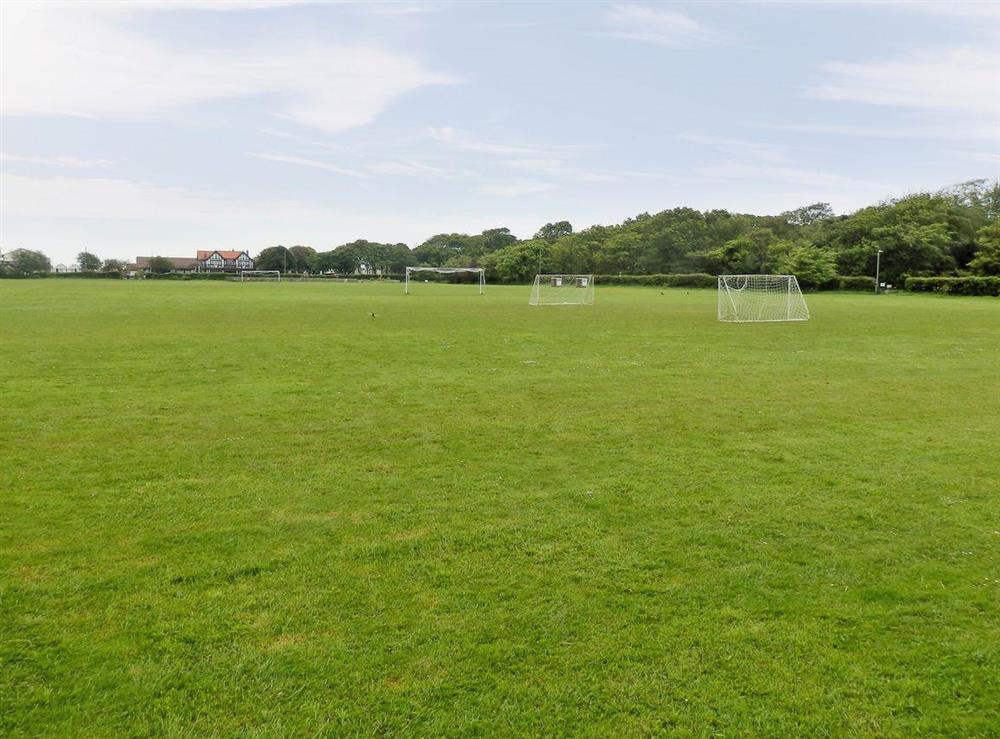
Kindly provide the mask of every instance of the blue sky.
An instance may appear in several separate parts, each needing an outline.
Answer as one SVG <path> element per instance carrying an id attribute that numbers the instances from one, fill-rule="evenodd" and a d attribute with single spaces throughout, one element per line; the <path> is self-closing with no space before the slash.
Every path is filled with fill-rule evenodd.
<path id="1" fill-rule="evenodd" d="M 189 255 L 199 248 L 260 249 L 277 243 L 327 249 L 357 238 L 417 244 L 434 233 L 506 226 L 525 238 L 547 221 L 568 219 L 578 228 L 678 206 L 771 214 L 821 200 L 843 213 L 884 198 L 1000 173 L 1000 3 L 378 3 L 261 2 L 31 3 L 2 3 L 0 78 L 0 251 L 21 247 L 43 250 L 56 262 L 69 262 L 84 248 L 104 257 L 133 257 L 140 254 Z"/>

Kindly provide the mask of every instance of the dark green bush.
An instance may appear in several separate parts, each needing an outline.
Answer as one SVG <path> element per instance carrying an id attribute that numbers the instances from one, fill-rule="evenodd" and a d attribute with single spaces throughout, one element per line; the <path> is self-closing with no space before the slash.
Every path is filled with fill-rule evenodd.
<path id="1" fill-rule="evenodd" d="M 691 274 L 661 274 L 639 275 L 595 275 L 595 285 L 634 285 L 668 287 L 685 287 L 708 288 L 717 286 L 717 277 L 705 273 L 695 273 Z"/>
<path id="2" fill-rule="evenodd" d="M 239 279 L 239 273 L 210 272 L 194 273 L 181 273 L 172 272 L 168 273 L 147 273 L 143 275 L 144 279 L 175 280 L 179 280 L 183 281 L 190 280 L 214 280 Z"/>
<path id="3" fill-rule="evenodd" d="M 47 272 L 19 273 L 8 270 L 0 270 L 0 279 L 113 279 L 122 279 L 122 274 L 116 271 L 110 272 L 59 272 L 61 273 Z"/>
<path id="4" fill-rule="evenodd" d="M 870 276 L 838 276 L 835 285 L 833 289 L 848 291 L 861 291 L 874 292 L 875 286 L 875 278 Z"/>
<path id="5" fill-rule="evenodd" d="M 117 271 L 104 272 L 94 271 L 89 271 L 85 272 L 67 272 L 51 273 L 46 276 L 58 279 L 122 279 L 122 273 Z"/>
<path id="6" fill-rule="evenodd" d="M 914 292 L 934 292 L 944 294 L 979 296 L 1000 296 L 1000 277 L 990 276 L 968 276 L 966 277 L 909 277 L 905 279 L 905 289 Z"/>

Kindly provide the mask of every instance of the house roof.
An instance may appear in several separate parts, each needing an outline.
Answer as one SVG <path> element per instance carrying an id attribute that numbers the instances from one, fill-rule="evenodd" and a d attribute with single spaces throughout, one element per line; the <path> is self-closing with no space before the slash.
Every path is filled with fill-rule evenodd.
<path id="1" fill-rule="evenodd" d="M 247 252 L 241 251 L 232 251 L 210 250 L 197 250 L 197 260 L 204 260 L 210 257 L 214 253 L 218 253 L 223 259 L 230 260 L 234 260 Z"/>
<path id="2" fill-rule="evenodd" d="M 198 259 L 187 257 L 166 257 L 171 263 L 175 269 L 196 269 L 199 263 Z M 135 262 L 136 269 L 147 269 L 149 266 L 149 261 L 154 257 L 144 256 L 137 256 Z"/>

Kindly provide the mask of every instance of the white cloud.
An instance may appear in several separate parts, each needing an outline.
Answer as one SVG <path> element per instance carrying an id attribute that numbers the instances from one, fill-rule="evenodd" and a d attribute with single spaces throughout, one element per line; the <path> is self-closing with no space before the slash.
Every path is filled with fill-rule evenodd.
<path id="1" fill-rule="evenodd" d="M 356 169 L 341 167 L 324 161 L 302 157 L 263 153 L 248 152 L 248 156 L 264 160 L 295 165 L 323 170 L 346 176 L 363 178 L 369 176 L 365 173 Z"/>
<path id="2" fill-rule="evenodd" d="M 583 172 L 578 175 L 577 179 L 582 182 L 591 183 L 622 183 L 627 181 L 627 178 L 623 175 L 610 172 Z M 639 173 L 635 176 L 650 177 L 645 173 Z"/>
<path id="3" fill-rule="evenodd" d="M 368 170 L 375 174 L 394 176 L 406 176 L 423 177 L 433 179 L 454 179 L 471 177 L 472 173 L 465 171 L 436 166 L 427 163 L 416 159 L 408 159 L 406 160 L 389 160 L 376 162 L 368 166 Z"/>
<path id="4" fill-rule="evenodd" d="M 537 174 L 556 175 L 565 173 L 565 162 L 559 158 L 553 157 L 527 157 L 505 160 L 501 162 L 502 166 L 523 170 Z"/>
<path id="5" fill-rule="evenodd" d="M 430 179 L 453 179 L 472 176 L 471 172 L 436 166 L 416 158 L 401 160 L 383 160 L 363 164 L 356 168 L 340 166 L 320 159 L 280 154 L 248 152 L 248 156 L 260 159 L 323 170 L 350 177 L 366 178 L 378 175 L 423 177 Z"/>
<path id="6" fill-rule="evenodd" d="M 406 16 L 442 12 L 445 7 L 445 3 L 411 2 L 376 2 L 372 3 L 359 3 L 363 13 L 370 15 L 383 16 Z"/>
<path id="7" fill-rule="evenodd" d="M 724 42 L 724 37 L 720 33 L 707 27 L 685 13 L 662 7 L 653 7 L 631 4 L 615 6 L 607 15 L 607 21 L 613 29 L 609 34 L 616 37 L 674 47 L 689 47 Z"/>
<path id="8" fill-rule="evenodd" d="M 479 191 L 484 194 L 493 195 L 507 198 L 530 194 L 535 194 L 552 191 L 558 189 L 558 186 L 552 183 L 528 181 L 512 181 L 510 182 L 502 182 L 487 184 L 480 187 Z"/>
<path id="9" fill-rule="evenodd" d="M 318 129 L 334 132 L 369 123 L 396 97 L 423 86 L 453 83 L 453 77 L 428 71 L 418 61 L 386 49 L 358 43 L 338 45 L 310 45 L 264 44 L 237 49 L 174 47 L 149 39 L 129 29 L 131 16 L 150 7 L 163 11 L 164 6 L 122 5 L 59 5 L 6 3 L 2 28 L 2 113 L 10 115 L 61 115 L 97 118 L 144 118 L 207 101 L 268 96 L 279 115 Z"/>
<path id="10" fill-rule="evenodd" d="M 921 52 L 905 59 L 858 62 L 830 62 L 823 67 L 832 77 L 825 83 L 807 88 L 807 93 L 814 98 L 882 105 L 933 109 L 939 111 L 956 111 L 994 116 L 1000 115 L 1000 52 L 995 48 L 962 47 L 954 49 Z"/>
<path id="11" fill-rule="evenodd" d="M 768 164 L 746 163 L 734 161 L 728 161 L 704 165 L 698 168 L 698 174 L 705 178 L 723 180 L 743 179 L 753 182 L 764 180 L 776 181 L 787 184 L 821 187 L 849 186 L 869 190 L 886 191 L 891 190 L 890 185 L 857 179 L 852 177 L 814 170 L 783 166 L 773 166 Z"/>
<path id="12" fill-rule="evenodd" d="M 555 149 L 542 147 L 496 143 L 481 141 L 474 138 L 466 131 L 450 126 L 430 127 L 429 131 L 434 140 L 446 145 L 459 149 L 493 154 L 545 158 L 555 158 Z"/>
<path id="13" fill-rule="evenodd" d="M 511 196 L 559 189 L 560 185 L 573 182 L 596 183 L 620 183 L 626 181 L 626 176 L 649 177 L 648 173 L 634 172 L 625 173 L 587 169 L 575 160 L 591 147 L 566 145 L 556 146 L 541 146 L 481 141 L 468 132 L 449 126 L 429 129 L 433 139 L 453 150 L 485 154 L 494 172 L 496 167 L 519 170 L 524 178 L 489 183 L 480 187 L 479 192 L 492 195 Z M 544 178 L 549 181 L 544 182 L 536 178 Z"/>
<path id="14" fill-rule="evenodd" d="M 973 161 L 982 162 L 1000 167 L 1000 152 L 969 151 L 965 150 L 960 150 L 953 153 L 965 159 Z"/>
<path id="15" fill-rule="evenodd" d="M 101 159 L 83 159 L 72 157 L 36 157 L 15 155 L 6 153 L 0 153 L 0 161 L 6 161 L 18 163 L 66 168 L 71 169 L 84 169 L 105 168 L 114 163 L 109 160 Z"/>
<path id="16" fill-rule="evenodd" d="M 925 13 L 935 15 L 957 18 L 964 18 L 976 20 L 983 19 L 1000 20 L 1000 4 L 986 0 L 981 0 L 977 2 L 961 2 L 954 0 L 943 2 L 939 0 L 933 0 L 925 2 L 899 2 L 891 3 L 877 2 L 878 6 L 887 6 L 893 9 Z"/>
<path id="17" fill-rule="evenodd" d="M 102 257 L 131 258 L 141 253 L 183 256 L 207 244 L 249 249 L 255 253 L 265 246 L 281 243 L 303 243 L 322 250 L 361 237 L 385 242 L 417 244 L 433 234 L 444 230 L 472 233 L 503 223 L 519 234 L 529 235 L 549 217 L 542 206 L 535 211 L 525 208 L 513 215 L 504 207 L 478 209 L 476 214 L 442 207 L 432 213 L 425 210 L 409 213 L 400 208 L 377 212 L 332 208 L 326 203 L 312 203 L 283 199 L 244 199 L 223 196 L 213 192 L 109 178 L 65 177 L 30 177 L 0 172 L 0 208 L 4 212 L 2 242 L 42 250 L 55 261 L 70 261 L 87 244 Z"/>
<path id="18" fill-rule="evenodd" d="M 906 126 L 882 126 L 827 124 L 762 124 L 757 127 L 773 130 L 824 135 L 844 136 L 848 137 L 914 140 L 940 139 L 945 140 L 1000 140 L 1000 126 L 991 126 L 975 122 L 979 118 L 975 118 L 970 121 L 966 120 L 956 122 L 930 125 L 917 124 Z"/>
<path id="19" fill-rule="evenodd" d="M 0 209 L 6 218 L 66 219 L 135 219 L 163 221 L 179 217 L 196 221 L 240 214 L 241 206 L 212 193 L 111 178 L 75 177 L 60 176 L 50 177 L 31 177 L 2 172 L 0 176 Z"/>
<path id="20" fill-rule="evenodd" d="M 769 143 L 695 134 L 682 134 L 680 138 L 688 142 L 706 145 L 724 154 L 741 157 L 747 156 L 764 161 L 780 162 L 788 160 L 787 147 Z"/>

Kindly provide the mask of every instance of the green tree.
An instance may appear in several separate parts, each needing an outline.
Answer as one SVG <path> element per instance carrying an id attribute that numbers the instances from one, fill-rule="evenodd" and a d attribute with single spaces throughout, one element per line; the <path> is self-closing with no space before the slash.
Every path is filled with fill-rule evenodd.
<path id="1" fill-rule="evenodd" d="M 288 266 L 289 270 L 297 272 L 311 272 L 315 270 L 317 259 L 317 251 L 311 247 L 298 245 L 288 248 Z"/>
<path id="2" fill-rule="evenodd" d="M 362 239 L 341 245 L 330 251 L 318 254 L 316 258 L 316 268 L 323 271 L 332 270 L 340 274 L 352 274 L 361 269 L 376 271 L 385 274 L 401 274 L 407 266 L 417 266 L 417 259 L 405 243 L 391 244 L 367 241 Z"/>
<path id="3" fill-rule="evenodd" d="M 991 275 L 1000 276 L 1000 220 L 996 220 L 977 231 L 977 240 L 978 248 L 973 259 L 969 263 L 969 268 L 977 274 L 987 276 Z"/>
<path id="4" fill-rule="evenodd" d="M 81 270 L 82 271 L 96 271 L 100 269 L 102 263 L 99 257 L 86 251 L 82 251 L 77 256 L 77 263 Z"/>
<path id="5" fill-rule="evenodd" d="M 436 266 L 441 266 L 455 255 L 471 258 L 479 257 L 486 251 L 485 244 L 485 238 L 482 234 L 473 236 L 466 234 L 452 233 L 434 235 L 413 249 L 413 254 L 419 265 Z"/>
<path id="6" fill-rule="evenodd" d="M 279 245 L 263 249 L 255 258 L 255 268 L 261 270 L 277 270 L 283 272 L 309 272 L 317 269 L 318 260 L 316 251 L 312 247 L 300 246 L 287 247 Z"/>
<path id="7" fill-rule="evenodd" d="M 550 248 L 548 243 L 542 240 L 520 241 L 505 248 L 492 253 L 483 258 L 482 265 L 487 271 L 487 275 L 502 282 L 526 282 L 532 280 L 539 271 L 548 271 L 553 268 L 546 263 Z"/>
<path id="8" fill-rule="evenodd" d="M 975 238 L 968 215 L 952 198 L 923 193 L 861 209 L 847 218 L 833 223 L 820 245 L 832 248 L 837 254 L 841 273 L 851 275 L 874 275 L 876 254 L 881 249 L 881 273 L 889 282 L 898 282 L 903 275 L 932 275 L 954 270 L 958 263 L 956 258 Z"/>
<path id="9" fill-rule="evenodd" d="M 804 206 L 782 213 L 781 216 L 786 223 L 795 226 L 806 226 L 814 224 L 820 221 L 834 218 L 834 213 L 829 203 L 815 203 L 810 205 Z"/>
<path id="10" fill-rule="evenodd" d="M 264 248 L 254 259 L 255 268 L 261 270 L 275 270 L 284 271 L 287 264 L 287 249 L 282 246 Z"/>
<path id="11" fill-rule="evenodd" d="M 795 275 L 802 286 L 819 287 L 830 284 L 837 276 L 835 254 L 830 250 L 816 247 L 810 244 L 799 244 L 793 246 L 778 257 L 776 261 L 777 268 L 780 273 Z"/>
<path id="12" fill-rule="evenodd" d="M 127 264 L 121 260 L 110 258 L 112 259 L 106 259 L 101 266 L 101 271 L 108 272 L 123 272 L 127 269 Z"/>
<path id="13" fill-rule="evenodd" d="M 709 271 L 717 273 L 755 274 L 767 272 L 772 264 L 774 256 L 773 247 L 777 240 L 772 230 L 768 228 L 755 228 L 750 231 L 726 242 L 722 246 L 705 252 L 705 262 L 708 266 Z"/>
<path id="14" fill-rule="evenodd" d="M 541 227 L 534 236 L 535 239 L 540 239 L 552 243 L 563 237 L 573 233 L 573 227 L 569 221 L 564 220 L 562 221 L 548 223 Z"/>
<path id="15" fill-rule="evenodd" d="M 160 256 L 154 256 L 149 259 L 148 268 L 150 272 L 162 274 L 170 272 L 173 268 L 173 264 L 169 258 Z"/>
<path id="16" fill-rule="evenodd" d="M 482 250 L 486 253 L 492 252 L 518 242 L 517 237 L 510 233 L 509 228 L 505 227 L 491 229 L 485 230 L 481 233 L 482 239 Z"/>
<path id="17" fill-rule="evenodd" d="M 51 263 L 47 256 L 40 252 L 26 249 L 16 249 L 6 254 L 6 258 L 10 265 L 10 270 L 17 274 L 23 274 L 46 273 L 51 271 Z"/>
<path id="18" fill-rule="evenodd" d="M 977 179 L 963 182 L 943 189 L 937 194 L 951 199 L 960 208 L 970 211 L 970 215 L 976 222 L 977 228 L 1000 217 L 1000 180 Z"/>

